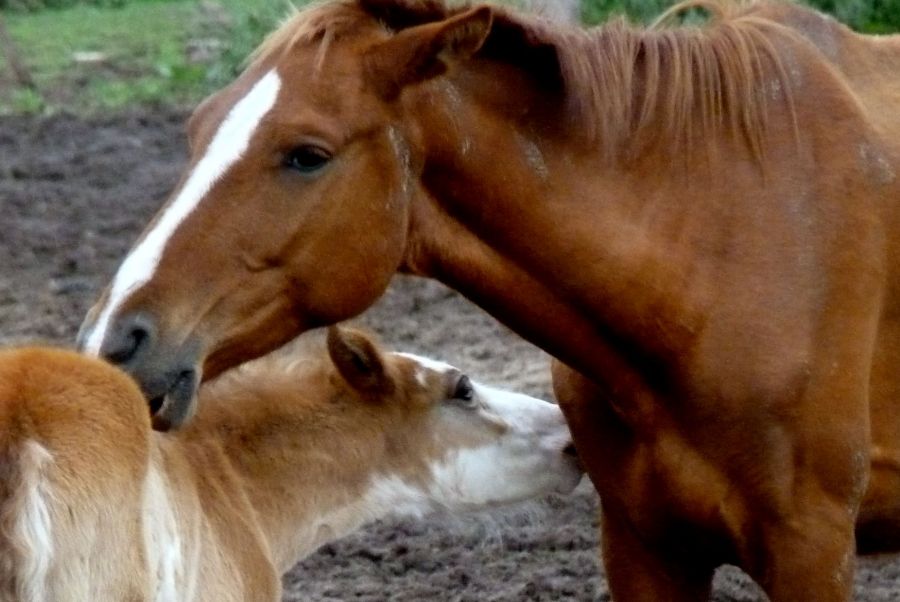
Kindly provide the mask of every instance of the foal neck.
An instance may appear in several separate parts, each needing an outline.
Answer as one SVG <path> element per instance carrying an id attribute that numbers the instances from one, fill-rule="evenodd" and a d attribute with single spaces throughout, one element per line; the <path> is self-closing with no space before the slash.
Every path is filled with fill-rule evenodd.
<path id="1" fill-rule="evenodd" d="M 386 444 L 382 423 L 388 410 L 383 406 L 368 408 L 347 398 L 346 391 L 335 385 L 342 382 L 326 359 L 310 358 L 291 360 L 291 354 L 259 359 L 209 383 L 201 392 L 202 411 L 180 437 L 183 442 L 203 450 L 218 449 L 224 455 L 243 491 L 225 491 L 225 496 L 247 496 L 278 567 L 285 571 L 325 542 L 350 533 L 365 524 L 390 513 L 404 511 L 401 490 L 384 486 L 378 475 L 390 471 L 392 459 L 383 457 Z M 191 452 L 196 460 L 204 453 Z"/>

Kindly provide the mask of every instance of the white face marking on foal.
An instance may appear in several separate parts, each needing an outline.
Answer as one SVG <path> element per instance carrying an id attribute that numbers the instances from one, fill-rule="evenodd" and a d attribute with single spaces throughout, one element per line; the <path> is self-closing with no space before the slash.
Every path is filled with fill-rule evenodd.
<path id="1" fill-rule="evenodd" d="M 581 472 L 571 460 L 564 457 L 563 450 L 572 439 L 558 406 L 530 396 L 487 386 L 473 381 L 478 400 L 484 405 L 473 411 L 472 418 L 504 426 L 475 447 L 449 447 L 446 454 L 429 462 L 425 483 L 415 483 L 391 474 L 376 477 L 361 503 L 376 519 L 388 514 L 398 516 L 421 516 L 435 510 L 462 511 L 521 501 L 540 494 L 571 491 L 581 479 Z M 422 379 L 430 370 L 445 373 L 453 366 L 409 353 L 396 353 L 418 363 Z"/>
<path id="2" fill-rule="evenodd" d="M 496 416 L 506 427 L 498 439 L 481 447 L 461 449 L 431 465 L 433 479 L 429 493 L 432 498 L 445 500 L 447 506 L 460 505 L 472 507 L 487 506 L 526 499 L 540 492 L 568 491 L 576 486 L 581 477 L 580 471 L 563 457 L 563 450 L 572 439 L 560 409 L 554 404 L 526 395 L 483 385 L 473 381 L 477 397 L 484 405 L 486 411 Z"/>
<path id="3" fill-rule="evenodd" d="M 130 295 L 151 278 L 159 262 L 166 244 L 186 217 L 196 208 L 204 197 L 228 169 L 238 161 L 247 148 L 261 120 L 274 106 L 281 84 L 280 78 L 274 69 L 260 79 L 240 101 L 236 103 L 223 121 L 208 147 L 206 153 L 196 166 L 176 198 L 162 215 L 155 226 L 126 258 L 116 274 L 106 304 L 86 342 L 85 349 L 89 354 L 98 354 L 104 339 L 109 320 L 115 311 Z"/>
<path id="4" fill-rule="evenodd" d="M 523 500 L 542 492 L 571 490 L 580 481 L 581 473 L 574 465 L 563 457 L 563 450 L 572 439 L 559 406 L 531 396 L 485 385 L 472 380 L 479 404 L 478 415 L 504 427 L 494 440 L 478 447 L 458 449 L 430 465 L 430 482 L 423 494 L 412 495 L 403 488 L 396 489 L 391 503 L 400 508 L 402 499 L 407 501 L 402 514 L 422 514 L 435 507 L 465 509 Z M 424 387 L 429 371 L 444 374 L 456 368 L 440 361 L 410 353 L 400 352 L 395 354 L 417 362 L 416 379 Z M 396 482 L 387 480 L 380 484 L 387 489 Z"/>
<path id="5" fill-rule="evenodd" d="M 410 359 L 418 364 L 415 374 L 417 382 L 424 387 L 427 383 L 426 371 L 432 371 L 441 374 L 448 372 L 455 369 L 453 366 L 440 361 L 410 353 L 403 352 L 399 352 L 395 355 Z"/>

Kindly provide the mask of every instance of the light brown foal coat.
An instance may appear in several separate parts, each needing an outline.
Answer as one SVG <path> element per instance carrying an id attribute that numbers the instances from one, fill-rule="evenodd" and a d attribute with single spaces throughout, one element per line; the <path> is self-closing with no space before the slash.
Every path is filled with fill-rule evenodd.
<path id="1" fill-rule="evenodd" d="M 268 356 L 210 382 L 202 392 L 204 407 L 190 427 L 172 435 L 153 432 L 143 395 L 128 375 L 104 362 L 67 351 L 40 348 L 0 351 L 0 599 L 4 602 L 278 602 L 281 598 L 281 575 L 319 546 L 376 519 L 392 515 L 421 516 L 433 511 L 456 512 L 518 501 L 553 491 L 571 491 L 582 477 L 561 412 L 554 404 L 473 383 L 453 367 L 417 357 L 383 353 L 366 337 L 356 332 L 331 330 L 327 355 L 319 341 L 299 346 L 303 352 Z"/>

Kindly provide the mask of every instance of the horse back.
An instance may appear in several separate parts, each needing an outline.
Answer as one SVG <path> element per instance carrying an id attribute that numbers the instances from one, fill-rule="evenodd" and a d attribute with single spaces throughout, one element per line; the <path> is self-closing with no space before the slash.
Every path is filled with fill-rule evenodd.
<path id="1" fill-rule="evenodd" d="M 887 139 L 896 141 L 900 132 L 900 119 L 896 118 L 900 110 L 900 35 L 888 35 L 880 36 L 859 34 L 827 15 L 795 3 L 781 2 L 762 2 L 752 5 L 747 15 L 764 18 L 784 26 L 798 34 L 814 47 L 823 61 L 844 84 L 847 92 L 857 100 L 867 119 L 874 129 Z"/>

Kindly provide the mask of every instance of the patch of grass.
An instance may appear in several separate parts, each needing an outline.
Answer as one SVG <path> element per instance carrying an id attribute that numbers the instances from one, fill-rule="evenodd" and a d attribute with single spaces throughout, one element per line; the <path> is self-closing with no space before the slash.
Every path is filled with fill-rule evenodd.
<path id="1" fill-rule="evenodd" d="M 230 0 L 197 2 L 189 0 L 148 0 L 124 2 L 113 8 L 105 1 L 34 12 L 4 11 L 8 29 L 36 83 L 37 91 L 27 91 L 0 84 L 0 113 L 69 110 L 80 113 L 91 113 L 137 105 L 193 105 L 213 90 L 233 79 L 246 56 L 287 11 L 289 5 L 281 0 Z M 0 55 L 0 78 L 6 67 Z"/>
<path id="2" fill-rule="evenodd" d="M 900 31 L 900 0 L 798 0 L 834 16 L 857 31 L 873 33 L 887 33 Z M 583 21 L 588 24 L 602 23 L 615 15 L 624 15 L 634 22 L 646 23 L 651 21 L 667 8 L 675 4 L 677 0 L 582 0 L 581 4 Z"/>
<path id="3" fill-rule="evenodd" d="M 44 112 L 46 103 L 41 95 L 38 91 L 25 88 L 17 88 L 12 91 L 10 95 L 8 112 L 19 114 L 38 114 Z"/>
<path id="4" fill-rule="evenodd" d="M 247 55 L 288 12 L 292 3 L 301 7 L 307 0 L 95 0 L 0 0 L 0 12 L 34 79 L 36 91 L 12 86 L 4 57 L 0 54 L 0 113 L 72 111 L 84 114 L 142 105 L 192 106 L 212 91 L 230 82 L 239 72 Z M 858 30 L 884 33 L 900 30 L 900 0 L 804 0 L 818 9 L 828 11 Z M 583 22 L 590 24 L 606 21 L 614 14 L 623 14 L 635 22 L 649 22 L 672 4 L 672 0 L 580 0 Z M 494 0 L 521 4 L 526 0 Z"/>
<path id="5" fill-rule="evenodd" d="M 674 3 L 670 0 L 581 0 L 581 15 L 583 23 L 591 25 L 604 22 L 615 16 L 623 15 L 635 22 L 645 23 L 651 21 Z"/>
<path id="6" fill-rule="evenodd" d="M 184 40 L 192 17 L 192 5 L 182 2 L 146 2 L 115 9 L 105 9 L 92 6 L 79 6 L 71 9 L 46 11 L 32 14 L 11 14 L 7 17 L 9 28 L 31 68 L 37 73 L 53 76 L 72 68 L 74 52 L 102 52 L 113 62 L 128 60 L 138 68 L 144 67 L 158 51 L 164 52 Z"/>
<path id="7" fill-rule="evenodd" d="M 66 107 L 78 111 L 101 107 L 116 107 L 131 103 L 132 99 L 128 94 L 106 95 L 108 89 L 148 78 L 155 78 L 160 93 L 188 93 L 183 82 L 170 81 L 160 70 L 176 68 L 184 62 L 182 49 L 188 37 L 194 13 L 191 2 L 142 2 L 111 9 L 86 4 L 63 10 L 48 10 L 35 13 L 12 13 L 7 15 L 8 28 L 35 80 L 49 110 Z M 0 97 L 0 111 L 3 107 L 5 99 Z"/>
<path id="8" fill-rule="evenodd" d="M 116 7 L 123 6 L 127 0 L 0 0 L 0 9 L 20 11 L 35 11 L 47 9 L 56 9 L 70 7 L 79 4 L 86 4 L 104 7 Z"/>

